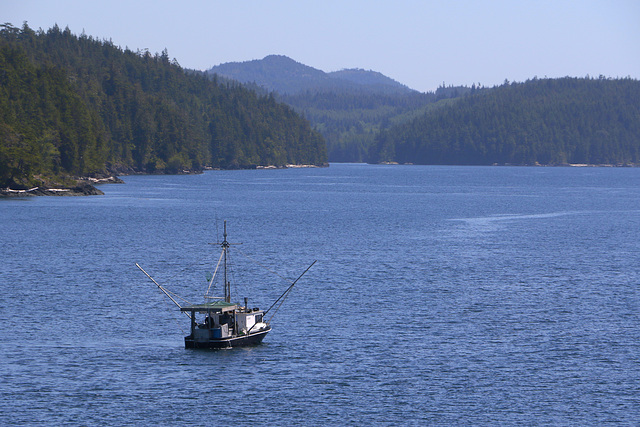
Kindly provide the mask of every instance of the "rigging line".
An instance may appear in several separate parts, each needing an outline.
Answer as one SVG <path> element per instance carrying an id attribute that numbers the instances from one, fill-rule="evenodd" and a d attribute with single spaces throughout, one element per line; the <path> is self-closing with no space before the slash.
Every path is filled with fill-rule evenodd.
<path id="1" fill-rule="evenodd" d="M 172 318 L 176 323 L 183 334 L 187 334 L 187 333 L 184 329 L 181 323 L 178 319 L 179 316 L 176 316 L 175 314 L 171 316 Z M 169 304 L 169 302 L 165 300 L 166 304 Z M 176 296 L 180 297 L 177 295 L 176 295 Z M 173 310 L 172 311 L 173 313 Z"/>
<path id="2" fill-rule="evenodd" d="M 269 272 L 273 274 L 290 283 L 291 283 L 291 279 L 285 277 L 281 275 L 276 272 L 271 270 L 267 267 L 263 265 L 249 256 L 244 253 L 238 248 L 237 250 L 244 256 L 253 262 L 257 264 Z"/>
<path id="3" fill-rule="evenodd" d="M 247 289 L 244 289 L 245 285 L 240 282 L 237 278 L 236 269 L 232 267 L 234 267 L 234 261 L 232 260 L 231 251 L 227 250 L 227 255 L 228 277 L 227 279 L 229 283 L 233 283 L 236 290 L 236 297 L 241 293 L 238 289 L 243 286 L 243 291 Z"/>
<path id="4" fill-rule="evenodd" d="M 171 281 L 177 276 L 187 270 L 192 268 L 194 266 L 201 263 L 203 261 L 196 261 L 192 263 L 188 265 L 187 265 L 181 270 L 177 272 L 172 276 L 171 276 L 166 280 L 168 281 L 166 282 Z"/>
<path id="5" fill-rule="evenodd" d="M 231 251 L 227 251 L 227 255 L 228 275 L 229 275 L 228 280 L 229 283 L 234 283 L 234 287 L 236 290 L 236 294 L 239 294 L 238 289 L 239 285 L 239 282 L 236 277 L 236 273 L 234 268 L 234 263 L 231 256 Z M 229 288 L 230 297 L 231 295 L 231 289 Z"/>
<path id="6" fill-rule="evenodd" d="M 209 292 L 213 283 L 215 280 L 219 267 L 224 255 L 224 250 L 221 254 L 219 259 L 216 265 L 216 267 L 206 292 L 205 293 L 205 299 L 209 294 Z"/>
<path id="7" fill-rule="evenodd" d="M 175 297 L 183 301 L 188 304 L 192 304 L 190 301 L 174 292 L 167 289 L 163 287 L 161 287 L 161 291 L 162 289 L 166 294 L 170 294 Z M 156 281 L 152 279 L 154 282 L 154 283 L 158 284 L 157 283 Z M 140 268 L 140 267 L 137 263 L 138 268 Z M 141 269 L 142 271 L 146 273 L 145 271 Z"/>
<path id="8" fill-rule="evenodd" d="M 292 290 L 294 288 L 290 287 L 286 292 L 286 294 L 284 298 L 283 298 L 278 306 L 272 315 L 269 319 L 268 323 L 270 323 L 273 318 L 280 308 Z"/>
<path id="9" fill-rule="evenodd" d="M 302 277 L 317 261 L 318 260 L 314 260 L 314 262 L 294 281 L 272 305 L 269 309 L 264 312 L 265 316 L 283 297 L 286 299 L 286 297 L 295 284 L 299 281 Z M 273 318 L 273 314 L 271 318 L 272 319 Z"/>
<path id="10" fill-rule="evenodd" d="M 178 326 L 182 333 L 186 335 L 187 333 L 180 322 L 178 321 L 177 317 L 174 316 L 173 319 L 178 325 Z"/>
<path id="11" fill-rule="evenodd" d="M 187 265 L 177 272 L 172 276 L 171 276 L 166 280 L 167 282 L 171 281 L 177 276 L 181 274 L 185 271 L 199 264 L 205 263 L 207 264 L 209 263 L 208 259 L 201 259 Z"/>
<path id="12" fill-rule="evenodd" d="M 283 299 L 282 301 L 278 306 L 272 315 L 269 319 L 267 323 L 271 323 L 272 320 L 275 315 L 279 309 L 282 305 L 282 304 L 284 301 Z"/>
<path id="13" fill-rule="evenodd" d="M 166 291 L 172 295 L 180 299 L 188 304 L 192 304 L 192 303 L 183 297 L 165 288 Z"/>
<path id="14" fill-rule="evenodd" d="M 170 295 L 168 291 L 154 280 L 139 264 L 135 263 L 136 266 L 155 284 L 156 284 L 159 289 L 165 293 L 165 295 L 171 299 L 174 303 L 176 305 L 180 308 L 182 308 L 178 302 Z M 186 312 L 183 312 L 190 318 L 192 318 L 190 314 Z"/>

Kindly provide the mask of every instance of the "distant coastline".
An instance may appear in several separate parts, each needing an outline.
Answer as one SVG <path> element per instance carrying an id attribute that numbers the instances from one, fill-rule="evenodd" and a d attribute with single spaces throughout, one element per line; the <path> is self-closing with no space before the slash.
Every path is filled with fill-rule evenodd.
<path id="1" fill-rule="evenodd" d="M 124 184 L 125 182 L 117 176 L 113 175 L 99 178 L 91 177 L 85 177 L 78 179 L 75 185 L 69 186 L 56 185 L 56 189 L 46 185 L 37 186 L 30 188 L 4 188 L 0 189 L 0 198 L 19 197 L 48 196 L 83 196 L 104 195 L 104 192 L 95 187 L 95 185 L 108 184 Z M 269 165 L 265 166 L 257 166 L 241 169 L 263 169 L 314 168 L 329 167 L 329 163 L 325 163 L 320 165 L 306 164 L 289 164 L 282 166 Z M 222 170 L 219 168 L 206 167 L 202 170 L 197 171 L 189 170 L 184 170 L 177 175 L 200 174 L 208 170 Z M 155 175 L 152 173 L 144 172 L 140 172 L 129 169 L 120 173 L 121 176 L 134 175 Z"/>
<path id="2" fill-rule="evenodd" d="M 627 168 L 640 167 L 640 164 L 631 163 L 609 164 L 572 164 L 568 163 L 554 164 L 542 164 L 538 163 L 530 164 L 494 163 L 490 165 L 472 165 L 464 164 L 466 165 L 446 164 L 425 164 L 403 163 L 388 161 L 376 163 L 375 164 L 381 165 L 386 165 L 409 166 L 413 165 L 430 166 L 504 166 L 527 167 L 592 167 L 597 168 L 601 167 L 616 168 Z"/>

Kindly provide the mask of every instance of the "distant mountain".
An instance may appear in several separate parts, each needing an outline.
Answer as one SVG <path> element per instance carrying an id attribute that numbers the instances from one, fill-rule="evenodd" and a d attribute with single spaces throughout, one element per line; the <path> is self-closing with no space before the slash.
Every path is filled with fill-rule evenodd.
<path id="1" fill-rule="evenodd" d="M 270 91 L 274 91 L 283 95 L 294 95 L 305 91 L 320 92 L 333 92 L 354 91 L 372 93 L 403 94 L 415 92 L 407 87 L 377 72 L 358 69 L 343 70 L 328 73 L 297 62 L 288 57 L 280 55 L 270 55 L 261 60 L 227 63 L 212 67 L 207 73 L 215 74 L 247 84 L 254 83 Z"/>
<path id="2" fill-rule="evenodd" d="M 235 80 L 257 91 L 264 90 L 275 93 L 276 99 L 288 104 L 307 118 L 322 134 L 327 142 L 329 160 L 333 162 L 364 162 L 367 158 L 368 148 L 379 131 L 387 126 L 407 119 L 412 111 L 418 110 L 435 100 L 436 95 L 417 92 L 378 72 L 359 69 L 349 69 L 327 73 L 297 62 L 285 56 L 271 55 L 261 60 L 221 64 L 208 70 L 208 74 L 218 76 L 218 80 L 229 79 Z"/>
<path id="3" fill-rule="evenodd" d="M 396 81 L 378 72 L 361 69 L 344 69 L 342 70 L 328 73 L 328 75 L 334 78 L 351 81 L 352 82 L 371 89 L 372 91 L 379 90 L 383 92 L 394 93 L 404 93 L 412 91 L 412 90 Z"/>

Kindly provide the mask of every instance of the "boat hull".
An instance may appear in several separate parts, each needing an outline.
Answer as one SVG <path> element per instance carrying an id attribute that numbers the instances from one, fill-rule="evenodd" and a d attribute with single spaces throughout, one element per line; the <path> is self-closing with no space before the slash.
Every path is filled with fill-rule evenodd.
<path id="1" fill-rule="evenodd" d="M 204 341 L 195 341 L 192 336 L 185 337 L 185 348 L 190 349 L 216 349 L 236 347 L 251 346 L 261 343 L 268 332 L 270 332 L 271 328 L 247 335 L 216 339 L 214 338 Z"/>

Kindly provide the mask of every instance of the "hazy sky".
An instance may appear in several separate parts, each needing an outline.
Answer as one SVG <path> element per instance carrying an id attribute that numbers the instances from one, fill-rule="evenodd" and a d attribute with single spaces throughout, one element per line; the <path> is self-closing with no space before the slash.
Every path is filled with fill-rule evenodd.
<path id="1" fill-rule="evenodd" d="M 425 91 L 435 90 L 439 85 L 501 84 L 504 80 L 521 81 L 534 77 L 596 76 L 640 78 L 640 0 L 588 0 L 572 1 L 482 0 L 474 1 L 452 0 L 320 0 L 228 0 L 224 1 L 112 0 L 0 0 L 0 20 L 20 27 L 25 20 L 32 29 L 48 29 L 56 23 L 78 35 L 83 32 L 99 39 L 110 39 L 117 45 L 134 50 L 148 48 L 153 54 L 167 48 L 171 58 L 176 58 L 183 67 L 203 70 L 225 62 L 260 59 L 269 54 L 286 55 L 299 62 L 327 72 L 354 67 L 378 71 L 414 89 Z"/>

